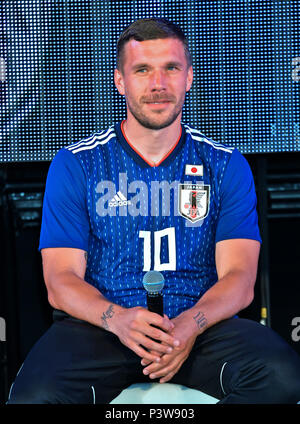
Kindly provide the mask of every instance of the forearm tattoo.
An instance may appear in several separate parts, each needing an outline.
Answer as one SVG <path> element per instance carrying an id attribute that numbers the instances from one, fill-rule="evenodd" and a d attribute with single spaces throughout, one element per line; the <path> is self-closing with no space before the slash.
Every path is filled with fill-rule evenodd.
<path id="1" fill-rule="evenodd" d="M 193 318 L 195 321 L 199 329 L 201 329 L 207 326 L 207 320 L 203 313 L 199 311 Z"/>
<path id="2" fill-rule="evenodd" d="M 102 314 L 101 321 L 104 329 L 109 330 L 108 320 L 113 317 L 114 313 L 115 313 L 113 309 L 114 305 L 112 304 L 111 304 L 106 311 Z"/>
<path id="3" fill-rule="evenodd" d="M 84 257 L 86 262 L 87 262 L 88 256 L 87 252 L 84 252 Z"/>

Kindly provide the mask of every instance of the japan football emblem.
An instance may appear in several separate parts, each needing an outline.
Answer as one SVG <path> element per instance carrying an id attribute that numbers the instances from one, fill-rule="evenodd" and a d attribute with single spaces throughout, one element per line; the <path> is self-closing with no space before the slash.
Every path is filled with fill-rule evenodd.
<path id="1" fill-rule="evenodd" d="M 210 187 L 209 185 L 189 184 L 179 184 L 179 213 L 185 218 L 192 222 L 196 222 L 199 220 L 203 219 L 208 215 L 209 207 Z"/>

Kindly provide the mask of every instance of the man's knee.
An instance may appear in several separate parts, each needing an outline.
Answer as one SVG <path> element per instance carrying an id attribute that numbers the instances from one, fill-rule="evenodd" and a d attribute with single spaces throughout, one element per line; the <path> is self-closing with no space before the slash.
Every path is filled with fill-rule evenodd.
<path id="1" fill-rule="evenodd" d="M 34 383 L 32 381 L 24 382 L 18 379 L 13 383 L 8 397 L 7 404 L 42 404 L 53 403 L 53 393 L 55 393 L 54 386 L 50 382 L 44 383 L 41 381 Z"/>
<path id="2" fill-rule="evenodd" d="M 267 404 L 272 403 L 298 403 L 300 400 L 300 356 L 295 352 L 283 341 L 279 340 L 278 343 L 269 346 L 265 346 L 265 350 L 258 349 L 258 353 L 253 349 L 251 354 L 241 360 L 226 363 L 222 370 L 222 377 L 221 381 L 223 390 L 224 398 L 221 403 L 263 403 Z"/>
<path id="3" fill-rule="evenodd" d="M 287 353 L 287 351 L 275 351 L 263 358 L 260 358 L 252 364 L 245 374 L 243 381 L 242 386 L 247 389 L 250 402 L 261 403 L 275 403 L 279 404 L 296 403 L 300 401 L 300 360 L 295 353 L 291 351 Z"/>
<path id="4" fill-rule="evenodd" d="M 268 328 L 260 329 L 262 337 L 255 341 L 258 345 L 257 353 L 256 369 L 253 375 L 256 380 L 257 385 L 262 388 L 261 392 L 261 403 L 297 403 L 300 399 L 300 357 L 285 340 L 272 330 Z M 251 347 L 254 351 L 255 344 Z M 251 385 L 251 377 L 250 382 Z"/>
<path id="5" fill-rule="evenodd" d="M 18 392 L 13 392 L 9 397 L 7 401 L 7 404 L 41 404 L 50 403 L 46 401 L 46 398 L 42 392 L 38 391 L 39 392 L 25 391 L 20 392 L 16 391 Z"/>
<path id="6" fill-rule="evenodd" d="M 280 354 L 280 352 L 273 356 L 268 366 L 270 370 L 268 380 L 268 386 L 273 399 L 278 403 L 298 403 L 300 400 L 300 357 L 291 349 L 285 354 Z"/>

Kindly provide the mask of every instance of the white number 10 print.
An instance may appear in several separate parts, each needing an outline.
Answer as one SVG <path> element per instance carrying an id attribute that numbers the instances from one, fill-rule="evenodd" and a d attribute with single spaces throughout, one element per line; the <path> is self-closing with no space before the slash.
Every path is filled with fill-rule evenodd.
<path id="1" fill-rule="evenodd" d="M 154 232 L 154 264 L 153 269 L 157 271 L 172 270 L 176 270 L 176 251 L 175 228 L 171 227 L 165 229 Z M 139 231 L 139 238 L 144 238 L 144 266 L 143 271 L 149 271 L 151 268 L 151 231 Z M 161 263 L 161 242 L 163 237 L 168 236 L 168 242 L 169 262 Z"/>

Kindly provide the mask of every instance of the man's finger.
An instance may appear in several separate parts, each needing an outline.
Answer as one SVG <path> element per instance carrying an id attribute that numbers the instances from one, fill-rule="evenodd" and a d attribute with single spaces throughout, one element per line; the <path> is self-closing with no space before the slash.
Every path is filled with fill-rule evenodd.
<path id="1" fill-rule="evenodd" d="M 147 335 L 153 339 L 161 342 L 172 347 L 178 347 L 180 343 L 174 336 L 172 336 L 157 328 L 153 328 L 151 325 L 149 331 L 147 331 Z"/>
<path id="2" fill-rule="evenodd" d="M 171 321 L 169 319 L 165 314 L 164 317 L 161 316 L 156 313 L 150 312 L 148 311 L 149 313 L 146 318 L 146 321 L 150 324 L 154 326 L 158 327 L 165 332 L 171 332 L 174 328 L 174 323 Z"/>
<path id="3" fill-rule="evenodd" d="M 155 354 L 151 353 L 143 348 L 141 345 L 136 344 L 128 345 L 128 347 L 133 351 L 140 357 L 146 360 L 149 364 L 152 363 L 156 363 L 160 361 L 160 356 L 159 356 Z"/>
<path id="4" fill-rule="evenodd" d="M 171 380 L 177 372 L 178 371 L 170 373 L 159 380 L 159 383 L 165 383 Z"/>

